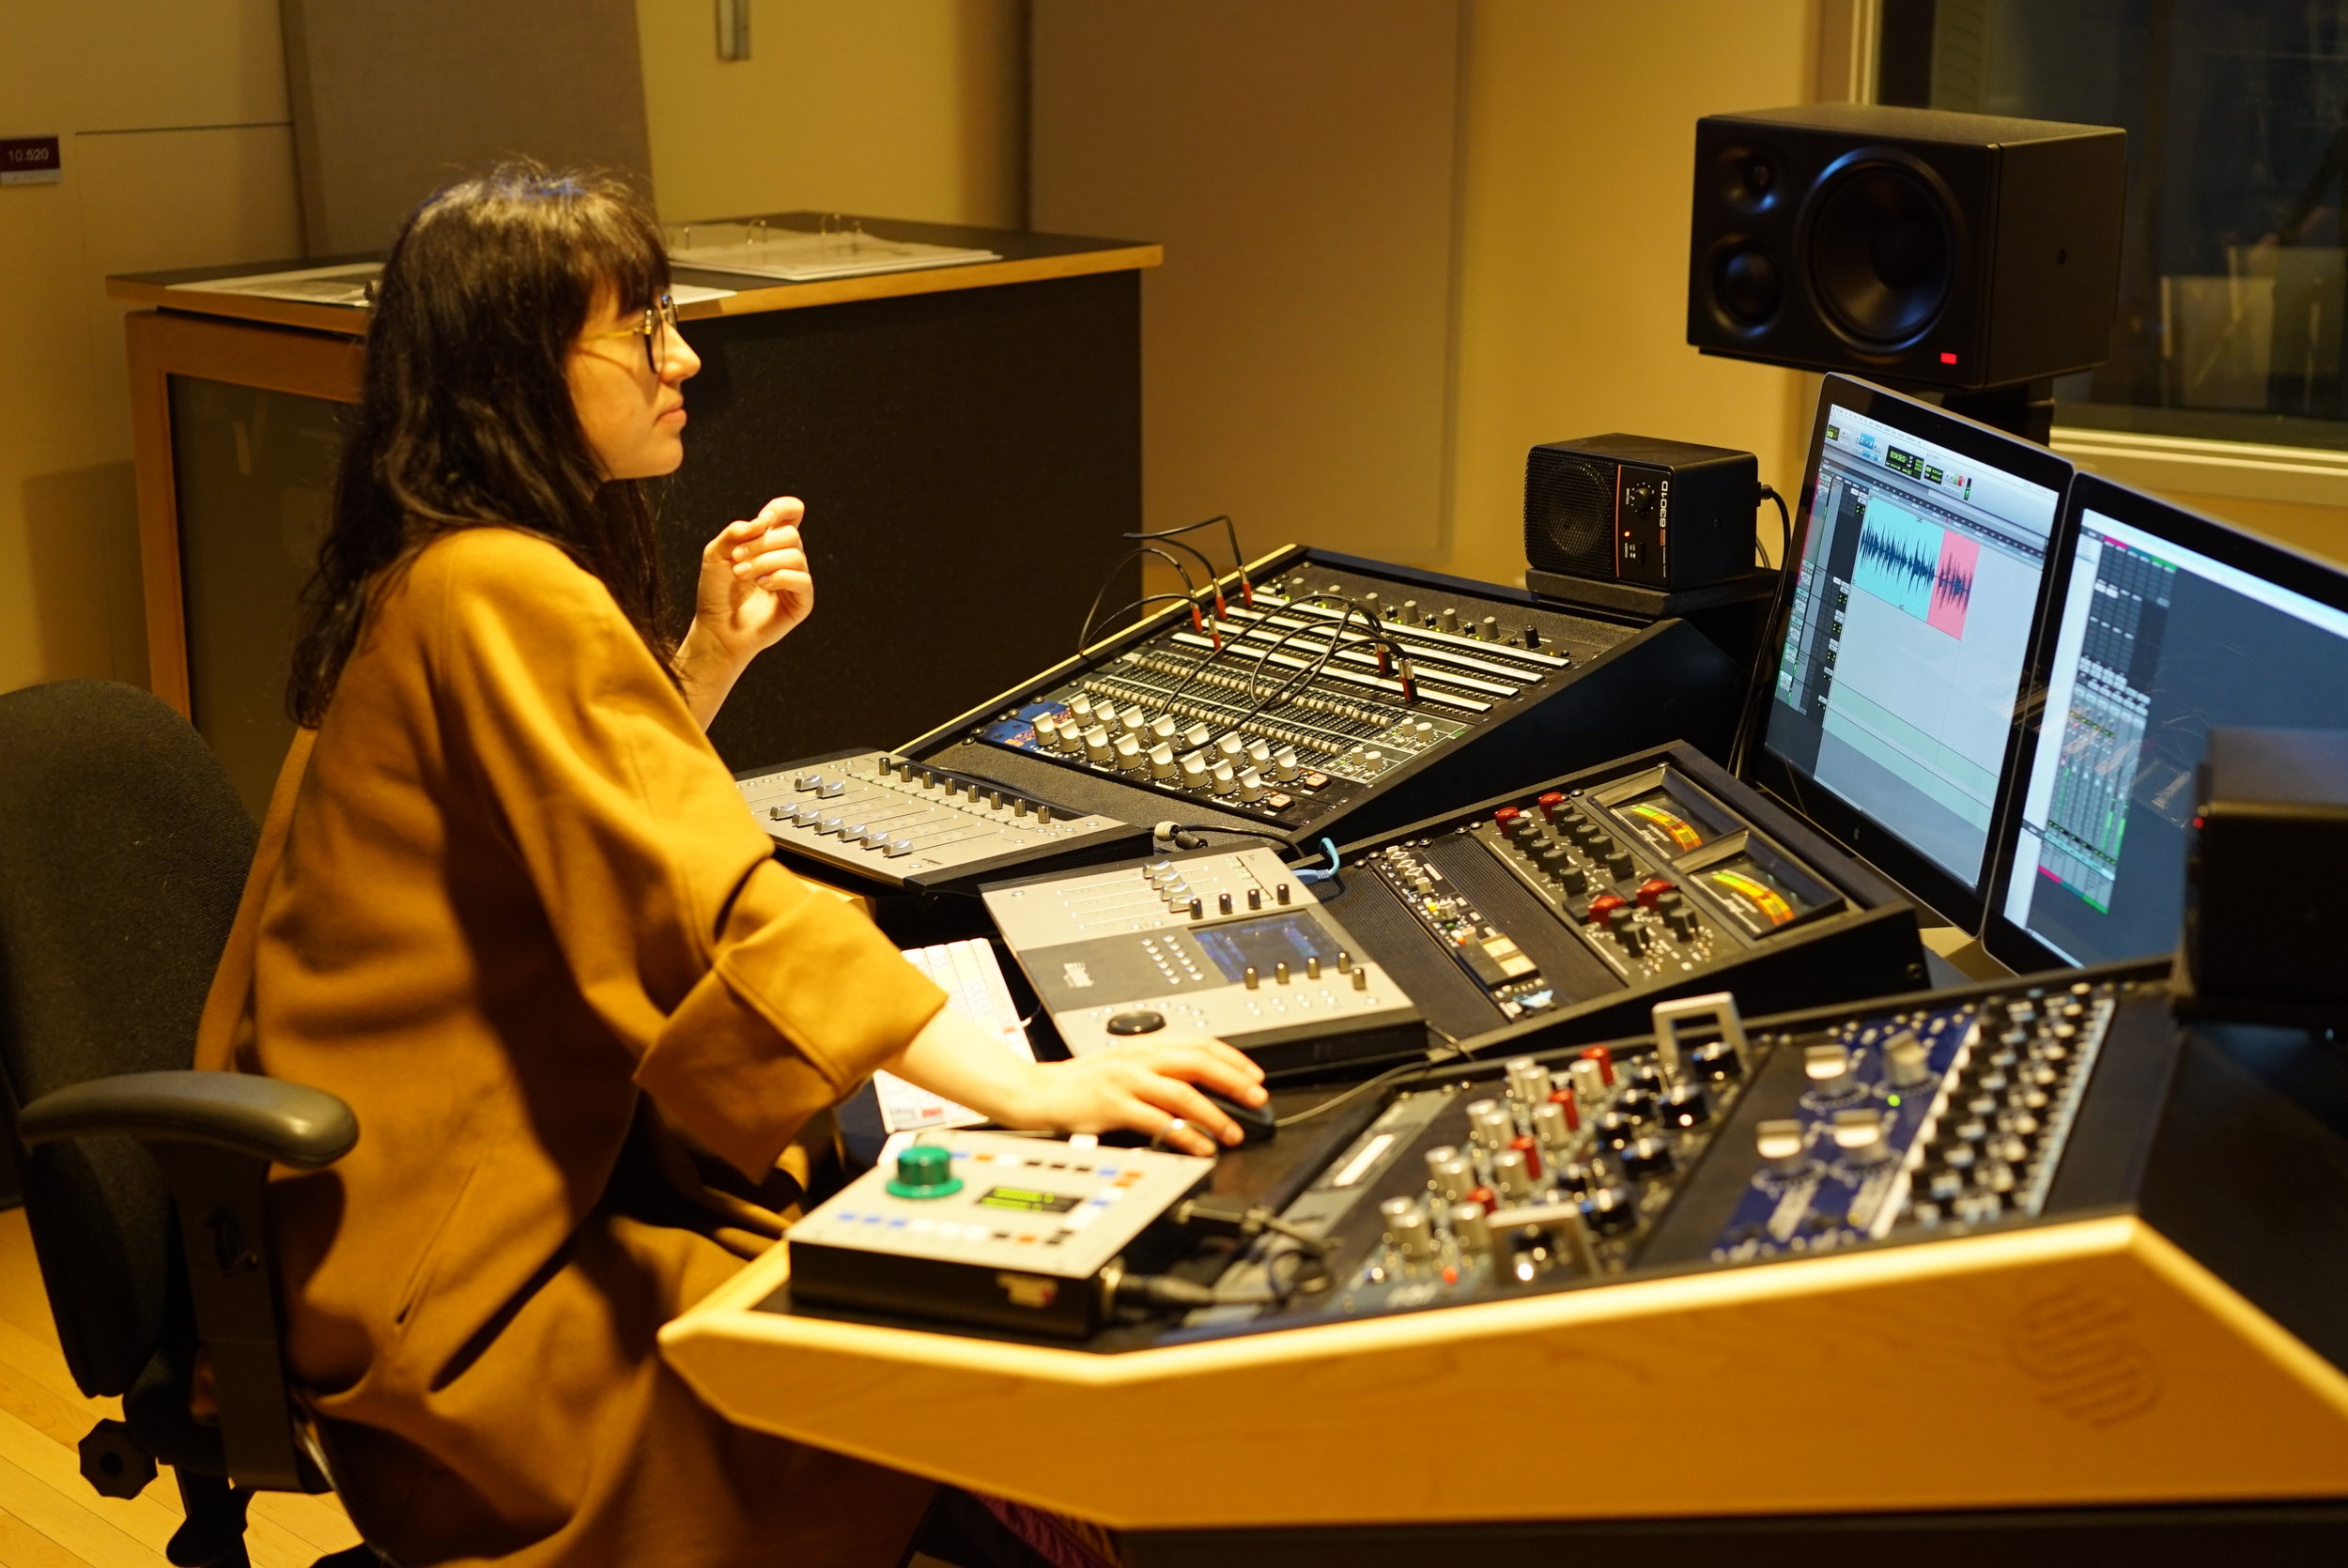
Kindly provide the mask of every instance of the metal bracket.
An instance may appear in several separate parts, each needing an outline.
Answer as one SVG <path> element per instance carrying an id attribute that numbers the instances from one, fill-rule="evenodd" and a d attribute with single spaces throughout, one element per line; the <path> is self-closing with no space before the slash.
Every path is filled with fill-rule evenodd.
<path id="1" fill-rule="evenodd" d="M 1740 1062 L 1747 1058 L 1747 1039 L 1737 1003 L 1731 992 L 1721 992 L 1656 1004 L 1651 1014 L 1657 1053 L 1666 1072 L 1676 1080 L 1681 1070 L 1683 1033 L 1703 1029 L 1729 1044 Z"/>

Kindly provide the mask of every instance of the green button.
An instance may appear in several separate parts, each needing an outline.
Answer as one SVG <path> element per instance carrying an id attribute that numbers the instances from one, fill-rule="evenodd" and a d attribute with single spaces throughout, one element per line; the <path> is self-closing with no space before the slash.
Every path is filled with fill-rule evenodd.
<path id="1" fill-rule="evenodd" d="M 951 1173 L 950 1150 L 935 1145 L 917 1145 L 902 1150 L 897 1159 L 896 1177 L 885 1183 L 890 1195 L 916 1200 L 940 1198 L 961 1191 L 965 1183 Z"/>

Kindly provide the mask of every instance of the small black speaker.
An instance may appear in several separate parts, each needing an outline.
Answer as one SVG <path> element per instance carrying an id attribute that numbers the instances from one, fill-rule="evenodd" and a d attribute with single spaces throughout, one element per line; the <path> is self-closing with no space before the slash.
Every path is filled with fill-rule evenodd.
<path id="1" fill-rule="evenodd" d="M 2088 368 L 2106 360 L 2116 307 L 2126 173 L 2124 131 L 2111 128 L 1863 104 L 1822 104 L 1708 116 L 1697 121 L 1689 280 L 1688 341 L 1705 352 L 1820 370 L 1852 371 L 1912 387 L 1966 391 L 2006 386 Z"/>
<path id="2" fill-rule="evenodd" d="M 1534 572 L 1666 590 L 1681 590 L 1750 575 L 1753 571 L 1754 515 L 1759 497 L 1757 460 L 1751 453 L 1616 433 L 1534 447 L 1527 457 L 1524 509 L 1526 558 Z"/>
<path id="3" fill-rule="evenodd" d="M 2348 874 L 2348 735 L 2338 731 L 2218 728 L 2212 730 L 2197 777 L 2196 809 L 2187 841 L 2186 885 L 2179 982 L 2189 1010 L 2204 1015 L 2278 1022 L 2348 1025 L 2348 969 L 2339 959 L 2348 936 L 2348 911 L 2336 893 Z"/>

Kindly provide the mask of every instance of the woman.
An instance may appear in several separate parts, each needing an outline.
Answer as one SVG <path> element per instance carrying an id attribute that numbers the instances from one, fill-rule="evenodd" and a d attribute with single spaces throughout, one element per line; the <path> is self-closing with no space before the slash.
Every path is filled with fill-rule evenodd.
<path id="1" fill-rule="evenodd" d="M 317 1084 L 354 1105 L 363 1135 L 338 1166 L 273 1187 L 291 1361 L 321 1418 L 354 1521 L 407 1568 L 445 1561 L 882 1564 L 895 1561 L 931 1491 L 925 1483 L 725 1425 L 660 1364 L 654 1331 L 773 1239 L 799 1192 L 786 1154 L 800 1127 L 882 1066 L 1014 1127 L 1145 1130 L 1202 1153 L 1239 1131 L 1193 1084 L 1259 1104 L 1259 1073 L 1228 1046 L 1198 1038 L 1045 1068 L 1018 1061 L 961 1016 L 862 918 L 780 869 L 702 731 L 748 661 L 807 617 L 813 591 L 793 500 L 729 527 L 704 550 L 691 630 L 674 646 L 663 631 L 651 517 L 633 484 L 681 463 L 682 385 L 700 366 L 665 309 L 668 272 L 657 228 L 616 184 L 512 166 L 447 190 L 415 213 L 393 249 L 374 308 L 363 386 L 296 654 L 290 698 L 301 726 L 201 1031 L 200 1062 Z"/>

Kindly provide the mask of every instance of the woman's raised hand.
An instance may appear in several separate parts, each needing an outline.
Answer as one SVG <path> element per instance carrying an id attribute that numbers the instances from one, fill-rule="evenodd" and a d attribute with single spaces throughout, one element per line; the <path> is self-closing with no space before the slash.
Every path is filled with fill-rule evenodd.
<path id="1" fill-rule="evenodd" d="M 677 668 L 687 703 L 699 723 L 706 729 L 733 685 L 750 660 L 804 622 L 813 607 L 813 583 L 800 531 L 805 507 L 796 498 L 780 497 L 768 501 L 755 518 L 730 523 L 703 549 L 693 622 L 678 650 Z"/>
<path id="2" fill-rule="evenodd" d="M 805 508 L 797 498 L 779 497 L 767 502 L 755 518 L 730 523 L 703 550 L 695 614 L 694 632 L 742 665 L 802 623 L 813 608 L 814 587 L 800 530 Z"/>

